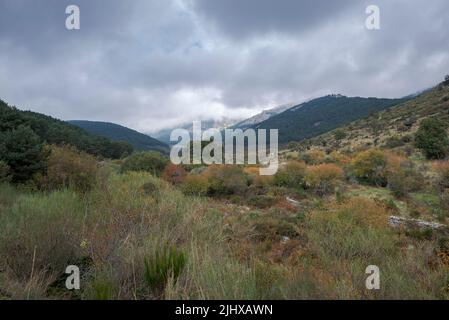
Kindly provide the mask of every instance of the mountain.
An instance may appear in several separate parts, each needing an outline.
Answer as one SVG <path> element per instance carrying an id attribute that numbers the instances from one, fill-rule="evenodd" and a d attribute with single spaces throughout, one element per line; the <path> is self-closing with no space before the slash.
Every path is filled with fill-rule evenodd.
<path id="1" fill-rule="evenodd" d="M 158 140 L 134 130 L 114 123 L 93 121 L 77 120 L 67 121 L 73 125 L 77 126 L 94 135 L 101 136 L 114 141 L 123 141 L 132 145 L 136 150 L 143 151 L 149 150 L 158 151 L 165 154 L 169 154 L 169 149 L 168 145 Z"/>
<path id="2" fill-rule="evenodd" d="M 232 127 L 232 128 L 246 130 L 244 129 L 250 128 L 262 122 L 267 120 L 272 117 L 285 111 L 296 105 L 292 103 L 288 104 L 285 104 L 271 109 L 265 110 L 258 114 L 252 117 L 242 121 L 233 126 Z"/>
<path id="3" fill-rule="evenodd" d="M 76 147 L 80 150 L 100 157 L 116 159 L 125 156 L 133 151 L 132 146 L 126 143 L 120 142 L 114 142 L 106 138 L 92 135 L 80 128 L 63 121 L 59 120 L 43 114 L 29 111 L 23 111 L 9 105 L 0 99 L 0 134 L 17 129 L 20 125 L 31 128 L 38 138 L 41 143 L 56 144 L 69 144 Z"/>
<path id="4" fill-rule="evenodd" d="M 328 132 L 304 142 L 305 145 L 325 146 L 327 148 L 337 150 L 346 150 L 350 151 L 365 148 L 368 146 L 375 146 L 391 148 L 400 147 L 409 143 L 413 143 L 413 135 L 418 128 L 422 119 L 429 117 L 435 117 L 449 124 L 449 85 L 441 84 L 429 90 L 428 90 L 412 99 L 391 108 L 373 114 L 367 117 L 361 118 L 335 130 Z M 336 133 L 338 129 L 340 138 Z"/>
<path id="5" fill-rule="evenodd" d="M 193 124 L 192 122 L 188 123 L 182 124 L 175 128 L 164 129 L 152 134 L 155 138 L 161 141 L 170 145 L 176 143 L 170 141 L 170 135 L 173 130 L 179 128 L 188 130 L 192 135 L 193 127 L 192 129 Z M 209 129 L 214 128 L 221 130 L 230 127 L 230 123 L 233 121 L 229 119 L 224 119 L 220 121 L 216 120 L 205 120 L 201 121 L 201 126 L 202 132 Z"/>
<path id="6" fill-rule="evenodd" d="M 293 141 L 299 141 L 313 137 L 341 126 L 357 119 L 365 117 L 372 113 L 386 109 L 406 101 L 406 99 L 388 99 L 353 97 L 349 97 L 341 95 L 328 95 L 323 97 L 317 98 L 293 107 L 262 122 L 254 126 L 255 129 L 279 129 L 279 143 L 284 144 Z"/>

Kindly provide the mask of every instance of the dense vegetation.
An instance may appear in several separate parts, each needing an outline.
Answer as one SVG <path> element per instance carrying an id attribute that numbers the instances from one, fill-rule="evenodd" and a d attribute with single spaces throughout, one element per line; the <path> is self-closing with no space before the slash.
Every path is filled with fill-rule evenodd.
<path id="1" fill-rule="evenodd" d="M 386 109 L 406 101 L 403 99 L 388 99 L 349 97 L 338 95 L 330 95 L 315 99 L 292 108 L 269 119 L 257 125 L 256 128 L 269 129 L 279 129 L 279 142 L 285 144 L 291 141 L 300 141 L 304 139 L 310 138 L 339 127 L 357 119 L 365 117 L 374 112 Z"/>
<path id="2" fill-rule="evenodd" d="M 87 132 L 77 127 L 45 115 L 29 111 L 22 111 L 14 107 L 9 106 L 4 102 L 0 100 L 0 134 L 4 134 L 17 129 L 21 126 L 28 127 L 33 131 L 40 143 L 57 144 L 70 144 L 81 150 L 91 154 L 105 158 L 114 159 L 120 158 L 131 153 L 133 149 L 128 143 L 122 142 L 114 142 L 105 138 L 88 134 Z"/>
<path id="3" fill-rule="evenodd" d="M 113 123 L 93 121 L 68 121 L 72 124 L 81 128 L 94 135 L 105 137 L 113 141 L 123 141 L 132 145 L 136 151 L 146 151 L 150 150 L 157 151 L 167 154 L 169 153 L 169 146 L 149 136 L 136 131 Z"/>
<path id="4" fill-rule="evenodd" d="M 135 153 L 124 159 L 102 161 L 72 146 L 36 143 L 20 138 L 31 134 L 29 127 L 22 126 L 9 131 L 7 140 L 16 142 L 20 150 L 31 149 L 26 158 L 35 159 L 42 151 L 46 156 L 46 170 L 33 176 L 34 189 L 20 183 L 20 173 L 35 169 L 26 162 L 0 161 L 0 299 L 356 299 L 449 299 L 449 162 L 447 158 L 427 159 L 426 149 L 418 143 L 420 135 L 433 141 L 434 134 L 439 135 L 441 141 L 447 140 L 447 131 L 429 130 L 424 118 L 437 118 L 446 122 L 442 112 L 448 88 L 444 87 L 425 94 L 407 103 L 368 118 L 378 120 L 377 135 L 370 127 L 362 128 L 360 124 L 371 123 L 365 119 L 301 144 L 294 144 L 292 149 L 282 152 L 279 171 L 273 176 L 259 176 L 259 167 L 244 165 L 179 166 L 170 163 L 161 153 L 147 152 Z M 70 291 L 65 288 L 65 267 L 72 264 L 79 266 L 81 273 L 81 289 Z M 380 290 L 367 290 L 365 269 L 370 265 L 379 266 L 381 273 Z M 389 124 L 402 128 L 407 105 L 418 115 L 411 129 L 394 141 L 399 130 L 390 129 Z M 352 144 L 353 130 L 366 130 L 360 138 L 371 143 Z M 404 223 L 392 223 L 402 218 Z"/>
<path id="5" fill-rule="evenodd" d="M 363 173 L 377 170 L 377 163 L 364 162 L 364 156 L 319 153 L 291 155 L 275 177 L 259 177 L 257 167 L 221 166 L 200 167 L 188 172 L 184 168 L 169 164 L 162 174 L 163 180 L 155 177 L 144 168 L 137 172 L 124 170 L 125 162 L 92 163 L 83 168 L 86 155 L 70 148 L 52 152 L 51 175 L 43 181 L 47 191 L 33 192 L 4 183 L 0 185 L 0 297 L 23 299 L 47 298 L 72 299 L 323 299 L 448 299 L 449 246 L 447 230 L 422 229 L 413 227 L 394 228 L 388 224 L 390 215 L 410 216 L 447 223 L 449 198 L 443 196 L 443 187 L 449 185 L 448 161 L 434 167 L 416 167 L 412 169 L 418 180 L 414 189 L 404 186 L 405 195 L 395 196 L 395 185 L 379 186 L 376 180 L 366 181 Z M 378 174 L 391 182 L 402 175 L 402 166 L 410 160 L 402 155 L 376 150 L 387 161 Z M 70 291 L 65 288 L 65 267 L 70 264 L 78 265 L 81 271 L 81 290 Z M 382 274 L 380 290 L 367 290 L 365 286 L 365 268 L 372 263 L 380 267 Z M 436 178 L 423 180 L 419 175 L 432 171 Z M 146 168 L 151 168 L 159 161 L 149 156 Z"/>

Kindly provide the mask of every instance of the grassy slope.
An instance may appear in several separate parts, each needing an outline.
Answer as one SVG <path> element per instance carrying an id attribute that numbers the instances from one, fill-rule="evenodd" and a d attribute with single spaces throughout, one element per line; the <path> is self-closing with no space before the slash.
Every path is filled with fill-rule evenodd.
<path id="1" fill-rule="evenodd" d="M 295 208 L 284 203 L 265 209 L 260 209 L 228 204 L 209 198 L 187 197 L 166 183 L 143 173 L 118 174 L 111 172 L 90 192 L 82 197 L 69 190 L 57 191 L 49 194 L 21 192 L 7 185 L 0 185 L 0 256 L 6 258 L 0 260 L 0 299 L 51 298 L 114 299 L 304 299 L 430 299 L 446 299 L 447 295 L 443 289 L 448 271 L 431 254 L 435 244 L 430 241 L 419 241 L 392 230 L 386 224 L 387 209 L 373 200 L 354 198 L 342 204 L 318 200 L 305 195 L 301 198 L 302 208 Z M 144 261 L 165 243 L 174 246 L 186 253 L 187 264 L 176 282 L 172 278 L 161 288 L 153 288 L 147 285 Z M 70 263 L 80 266 L 83 277 L 82 290 L 68 292 L 64 287 L 64 267 Z M 383 274 L 381 291 L 369 291 L 365 289 L 365 267 L 372 264 L 379 265 Z M 156 186 L 148 193 L 145 184 Z M 30 276 L 32 266 L 35 272 Z"/>
<path id="2" fill-rule="evenodd" d="M 413 134 L 417 129 L 421 120 L 427 117 L 436 117 L 442 120 L 449 122 L 449 85 L 441 88 L 437 87 L 430 91 L 423 94 L 412 100 L 403 103 L 397 106 L 381 111 L 362 119 L 353 122 L 340 128 L 346 133 L 346 137 L 338 142 L 335 138 L 333 132 L 329 132 L 305 142 L 310 144 L 320 146 L 324 145 L 328 148 L 333 149 L 338 149 L 355 150 L 369 146 L 382 146 L 392 137 L 401 137 Z"/>

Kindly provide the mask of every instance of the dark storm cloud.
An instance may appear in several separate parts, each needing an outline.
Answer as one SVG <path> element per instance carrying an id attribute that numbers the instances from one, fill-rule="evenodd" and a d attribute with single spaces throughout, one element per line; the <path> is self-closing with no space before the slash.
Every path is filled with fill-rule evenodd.
<path id="1" fill-rule="evenodd" d="M 200 118 L 245 117 L 266 108 L 333 92 L 351 95 L 396 97 L 433 85 L 449 72 L 449 2 L 445 0 L 371 0 L 312 1 L 286 0 L 277 1 L 259 0 L 136 0 L 132 1 L 72 0 L 0 0 L 0 98 L 14 104 L 65 119 L 87 119 L 117 122 L 144 131 L 150 131 Z M 76 3 L 81 9 L 81 30 L 69 31 L 65 29 L 65 6 Z M 378 4 L 381 10 L 381 30 L 369 31 L 364 28 L 366 5 Z"/>
<path id="2" fill-rule="evenodd" d="M 342 0 L 338 1 L 320 0 L 285 0 L 281 1 L 265 0 L 193 0 L 193 6 L 198 13 L 213 22 L 223 31 L 232 37 L 240 39 L 258 35 L 270 32 L 298 34 L 324 23 L 328 23 L 340 18 L 343 13 L 349 8 L 356 6 L 363 8 L 360 0 Z"/>

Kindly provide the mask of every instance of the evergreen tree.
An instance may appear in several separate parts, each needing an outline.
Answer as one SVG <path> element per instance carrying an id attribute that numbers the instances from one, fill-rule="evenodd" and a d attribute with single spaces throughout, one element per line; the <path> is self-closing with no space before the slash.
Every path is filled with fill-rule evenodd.
<path id="1" fill-rule="evenodd" d="M 3 133 L 0 142 L 0 160 L 4 161 L 9 167 L 13 182 L 19 183 L 27 181 L 36 173 L 44 171 L 46 164 L 46 159 L 47 155 L 39 138 L 30 127 L 20 125 L 19 128 Z"/>
<path id="2" fill-rule="evenodd" d="M 448 154 L 449 150 L 449 140 L 447 132 L 445 123 L 437 119 L 431 118 L 423 120 L 415 136 L 415 142 L 417 147 L 420 148 L 428 159 L 443 159 Z"/>

